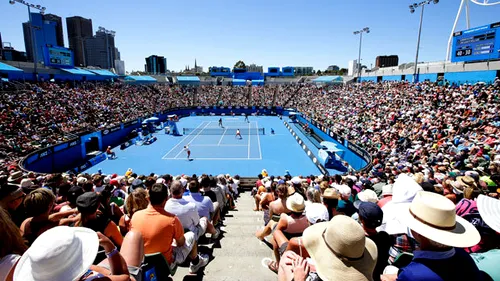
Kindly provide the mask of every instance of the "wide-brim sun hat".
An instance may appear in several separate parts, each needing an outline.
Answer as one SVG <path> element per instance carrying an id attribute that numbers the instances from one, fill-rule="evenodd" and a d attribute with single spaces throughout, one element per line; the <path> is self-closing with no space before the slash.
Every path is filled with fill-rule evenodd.
<path id="1" fill-rule="evenodd" d="M 310 226 L 304 230 L 303 237 L 303 241 L 304 245 L 315 264 L 316 270 L 320 278 L 325 281 L 349 281 L 372 280 L 372 275 L 377 259 L 377 248 L 375 244 L 371 239 L 367 239 L 363 230 L 359 223 L 348 217 L 343 215 L 338 215 L 328 222 L 319 223 Z"/>
<path id="2" fill-rule="evenodd" d="M 477 199 L 477 206 L 479 213 L 481 217 L 488 226 L 500 234 L 500 200 L 487 196 L 483 195 L 479 195 Z"/>
<path id="3" fill-rule="evenodd" d="M 96 232 L 88 228 L 78 227 L 58 226 L 46 231 L 38 237 L 27 251 L 23 255 L 19 260 L 14 273 L 13 281 L 46 281 L 65 280 L 72 281 L 79 280 L 87 271 L 93 263 L 97 254 L 99 245 L 99 240 Z"/>
<path id="4" fill-rule="evenodd" d="M 429 239 L 444 245 L 462 248 L 471 247 L 479 243 L 481 238 L 479 233 L 473 225 L 464 219 L 456 215 L 456 208 L 452 201 L 441 195 L 432 192 L 420 191 L 417 194 L 404 215 L 404 219 L 402 223 L 406 224 L 410 229 Z"/>
<path id="5" fill-rule="evenodd" d="M 305 207 L 305 204 L 304 199 L 300 194 L 296 193 L 292 194 L 294 195 L 289 196 L 286 200 L 286 205 L 287 209 L 293 212 L 299 213 L 304 211 Z"/>

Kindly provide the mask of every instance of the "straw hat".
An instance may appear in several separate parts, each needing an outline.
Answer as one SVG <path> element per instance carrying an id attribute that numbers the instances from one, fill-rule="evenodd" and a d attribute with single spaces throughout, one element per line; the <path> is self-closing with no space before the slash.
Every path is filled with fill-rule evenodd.
<path id="1" fill-rule="evenodd" d="M 98 250 L 99 242 L 97 234 L 93 230 L 86 228 L 78 227 L 58 226 L 46 231 L 37 238 L 32 245 L 23 255 L 20 259 L 16 267 L 14 274 L 14 281 L 60 280 L 78 280 L 91 266 L 97 254 Z"/>
<path id="2" fill-rule="evenodd" d="M 339 199 L 340 196 L 336 189 L 332 188 L 326 188 L 323 193 L 322 196 L 323 198 L 328 199 Z"/>
<path id="3" fill-rule="evenodd" d="M 287 209 L 297 213 L 303 212 L 305 208 L 304 198 L 299 194 L 297 193 L 292 194 L 294 195 L 289 196 L 286 200 L 286 205 Z"/>
<path id="4" fill-rule="evenodd" d="M 15 182 L 22 178 L 23 177 L 23 173 L 20 171 L 16 171 L 12 173 L 8 178 L 8 182 Z"/>
<path id="5" fill-rule="evenodd" d="M 316 269 L 319 276 L 322 280 L 329 281 L 345 281 L 372 280 L 372 275 L 377 259 L 377 249 L 375 243 L 370 239 L 365 239 L 365 234 L 361 226 L 355 220 L 343 215 L 337 215 L 331 221 L 316 224 L 308 227 L 303 234 L 303 243 L 308 252 L 315 263 Z"/>
<path id="6" fill-rule="evenodd" d="M 416 195 L 405 214 L 405 219 L 403 222 L 412 230 L 429 239 L 444 245 L 463 248 L 474 246 L 480 241 L 480 235 L 475 227 L 464 219 L 456 215 L 455 205 L 445 197 L 441 195 L 432 192 L 420 191 Z"/>
<path id="7" fill-rule="evenodd" d="M 483 195 L 479 195 L 477 199 L 477 206 L 479 213 L 481 217 L 487 225 L 495 231 L 500 233 L 500 200 L 490 197 Z"/>

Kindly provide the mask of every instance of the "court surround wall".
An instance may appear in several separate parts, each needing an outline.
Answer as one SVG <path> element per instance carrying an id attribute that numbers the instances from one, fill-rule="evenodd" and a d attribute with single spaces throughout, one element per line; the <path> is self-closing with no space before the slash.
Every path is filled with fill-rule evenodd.
<path id="1" fill-rule="evenodd" d="M 104 151 L 107 146 L 115 147 L 128 141 L 127 137 L 131 131 L 140 127 L 143 120 L 153 116 L 158 117 L 160 122 L 167 120 L 167 116 L 175 114 L 181 117 L 185 117 L 193 115 L 208 115 L 212 114 L 221 115 L 230 115 L 232 111 L 235 115 L 248 114 L 252 114 L 258 112 L 263 115 L 274 115 L 279 114 L 288 115 L 288 111 L 280 107 L 232 107 L 201 106 L 197 107 L 174 108 L 167 110 L 161 112 L 97 131 L 80 135 L 76 138 L 68 141 L 33 152 L 20 160 L 20 167 L 28 171 L 33 171 L 39 173 L 54 173 L 71 171 L 78 173 L 91 167 L 103 159 L 86 159 L 86 154 L 85 143 L 92 137 L 98 138 L 99 151 Z M 363 149 L 359 155 L 354 152 L 361 149 L 353 150 L 344 140 L 342 137 L 332 134 L 343 143 L 337 142 L 345 148 L 345 160 L 349 162 L 355 169 L 361 169 L 372 161 L 367 162 L 363 157 L 363 153 L 369 156 Z M 310 123 L 311 128 L 322 137 L 331 141 L 336 139 L 331 137 L 332 133 L 327 128 L 325 132 L 318 128 L 319 125 L 303 119 L 306 122 Z"/>

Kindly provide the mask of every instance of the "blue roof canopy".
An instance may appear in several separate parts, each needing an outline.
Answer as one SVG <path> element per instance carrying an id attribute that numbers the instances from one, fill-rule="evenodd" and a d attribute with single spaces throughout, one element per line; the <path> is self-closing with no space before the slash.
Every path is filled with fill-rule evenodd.
<path id="1" fill-rule="evenodd" d="M 66 72 L 68 72 L 72 74 L 79 75 L 95 75 L 95 74 L 89 71 L 78 68 L 59 68 L 62 70 Z"/>
<path id="2" fill-rule="evenodd" d="M 125 80 L 128 81 L 145 82 L 157 82 L 157 80 L 150 76 L 127 76 L 126 75 Z"/>
<path id="3" fill-rule="evenodd" d="M 313 80 L 313 82 L 324 83 L 334 83 L 343 82 L 343 78 L 340 76 L 322 76 Z"/>
<path id="4" fill-rule="evenodd" d="M 99 75 L 102 76 L 116 77 L 117 75 L 111 72 L 112 71 L 104 70 L 92 70 L 94 69 L 90 70 L 89 68 L 89 71 Z"/>
<path id="5" fill-rule="evenodd" d="M 177 76 L 177 80 L 180 82 L 200 82 L 200 81 L 199 77 L 195 76 Z"/>
<path id="6" fill-rule="evenodd" d="M 0 62 L 0 71 L 6 71 L 19 72 L 23 72 L 23 70 L 19 69 L 7 64 L 3 63 Z"/>

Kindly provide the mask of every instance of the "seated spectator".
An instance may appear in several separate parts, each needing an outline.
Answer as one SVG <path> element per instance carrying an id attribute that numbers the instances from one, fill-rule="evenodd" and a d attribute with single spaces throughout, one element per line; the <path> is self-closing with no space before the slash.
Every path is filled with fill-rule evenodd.
<path id="1" fill-rule="evenodd" d="M 18 208 L 25 209 L 21 205 L 25 197 L 25 193 L 23 192 L 22 188 L 17 185 L 6 183 L 0 186 L 0 207 L 4 208 L 9 214 L 11 218 L 19 227 L 26 217 L 22 213 L 18 211 L 17 212 Z"/>
<path id="2" fill-rule="evenodd" d="M 120 253 L 107 237 L 88 228 L 59 226 L 47 231 L 35 240 L 32 246 L 21 256 L 14 272 L 14 281 L 38 280 L 125 280 L 137 280 L 130 277 L 129 267 L 140 276 L 139 269 L 143 256 L 141 252 L 142 242 L 140 235 L 131 233 L 126 237 L 124 247 Z M 92 265 L 98 252 L 98 246 L 103 247 L 108 260 L 97 266 Z"/>
<path id="3" fill-rule="evenodd" d="M 391 184 L 387 184 L 382 187 L 382 197 L 377 203 L 377 205 L 381 208 L 385 206 L 385 204 L 386 204 L 392 200 L 393 185 Z"/>
<path id="4" fill-rule="evenodd" d="M 139 232 L 142 234 L 144 241 L 145 254 L 150 254 L 159 252 L 163 254 L 168 263 L 172 266 L 185 262 L 188 256 L 191 260 L 189 271 L 195 273 L 207 264 L 209 259 L 204 255 L 199 255 L 194 233 L 190 232 L 184 233 L 182 225 L 179 219 L 174 215 L 165 211 L 164 208 L 168 198 L 168 190 L 166 186 L 162 184 L 154 184 L 149 193 L 150 203 L 146 209 L 136 212 L 132 218 L 131 223 L 131 230 Z"/>
<path id="5" fill-rule="evenodd" d="M 100 232 L 111 239 L 116 246 L 121 247 L 123 239 L 117 226 L 112 220 L 105 215 L 98 211 L 100 204 L 100 198 L 98 194 L 94 192 L 87 192 L 77 197 L 77 207 L 80 214 L 75 223 L 75 226 L 87 227 L 97 232 Z"/>
<path id="6" fill-rule="evenodd" d="M 200 182 L 200 186 L 202 190 L 200 195 L 207 196 L 212 201 L 214 210 L 214 213 L 212 217 L 212 221 L 214 225 L 214 226 L 218 224 L 221 220 L 220 221 L 220 216 L 222 208 L 217 199 L 218 198 L 215 192 L 211 190 L 211 188 L 210 187 L 213 181 L 210 177 L 206 176 L 202 176 L 202 178 Z"/>
<path id="7" fill-rule="evenodd" d="M 62 207 L 61 206 L 60 212 L 63 212 L 76 209 L 77 207 L 76 202 L 78 197 L 84 193 L 82 187 L 78 186 L 74 186 L 70 188 L 67 194 L 67 200 L 68 204 Z"/>
<path id="8" fill-rule="evenodd" d="M 273 246 L 276 262 L 270 262 L 267 267 L 272 271 L 277 273 L 279 261 L 281 256 L 287 248 L 288 240 L 292 238 L 301 236 L 303 232 L 309 225 L 308 218 L 304 214 L 305 206 L 303 197 L 297 193 L 287 198 L 286 206 L 291 211 L 290 215 L 282 214 L 274 231 L 271 243 Z"/>
<path id="9" fill-rule="evenodd" d="M 266 236 L 270 235 L 273 229 L 279 220 L 282 213 L 288 213 L 291 211 L 286 208 L 286 201 L 288 196 L 288 192 L 287 187 L 284 183 L 279 183 L 276 191 L 277 195 L 277 199 L 269 204 L 269 212 L 270 220 L 265 226 L 262 230 L 257 231 L 255 235 L 259 240 L 264 240 Z"/>
<path id="10" fill-rule="evenodd" d="M 377 259 L 377 249 L 375 244 L 372 240 L 365 238 L 365 234 L 361 226 L 351 218 L 343 215 L 338 215 L 328 222 L 318 223 L 307 228 L 304 232 L 302 241 L 314 264 L 311 264 L 305 259 L 290 250 L 284 253 L 279 265 L 278 280 L 296 281 L 317 280 L 342 281 L 350 280 L 355 281 L 365 281 L 372 280 L 372 275 Z"/>
<path id="11" fill-rule="evenodd" d="M 55 197 L 51 190 L 40 188 L 29 193 L 26 197 L 24 202 L 25 208 L 29 217 L 20 226 L 21 234 L 30 246 L 34 242 L 36 238 L 46 231 L 54 227 L 71 223 L 73 219 L 63 219 L 76 211 L 71 210 L 66 212 L 52 213 L 53 208 L 55 204 Z"/>
<path id="12" fill-rule="evenodd" d="M 383 213 L 380 207 L 378 207 L 375 203 L 371 202 L 363 202 L 358 206 L 359 220 L 365 232 L 366 236 L 372 240 L 376 244 L 377 248 L 378 256 L 377 262 L 375 268 L 373 272 L 373 280 L 378 281 L 385 268 L 388 264 L 389 252 L 390 247 L 394 244 L 394 239 L 388 234 L 384 231 L 378 231 L 375 229 L 382 224 L 383 218 Z"/>
<path id="13" fill-rule="evenodd" d="M 184 187 L 180 181 L 173 181 L 170 187 L 170 191 L 171 197 L 165 205 L 165 210 L 169 213 L 174 214 L 180 220 L 182 225 L 185 232 L 190 231 L 194 233 L 197 241 L 206 232 L 208 224 L 208 220 L 205 216 L 200 218 L 195 204 L 191 202 L 185 200 L 182 196 L 184 192 Z"/>
<path id="14" fill-rule="evenodd" d="M 123 215 L 123 212 L 115 202 L 111 202 L 112 195 L 112 191 L 113 187 L 109 185 L 106 185 L 104 190 L 99 194 L 100 198 L 100 204 L 99 209 L 103 214 L 105 216 L 112 220 L 115 224 L 118 224 L 120 219 Z"/>
<path id="15" fill-rule="evenodd" d="M 482 275 L 471 257 L 461 248 L 473 246 L 480 241 L 480 235 L 474 226 L 455 214 L 455 205 L 443 196 L 430 192 L 420 191 L 413 200 L 403 222 L 410 228 L 413 236 L 420 244 L 419 250 L 415 251 L 413 260 L 409 265 L 401 269 L 397 275 L 385 275 L 381 280 L 440 280 L 483 280 Z"/>
<path id="16" fill-rule="evenodd" d="M 106 153 L 110 159 L 115 159 L 116 157 L 115 151 L 114 153 L 111 149 L 111 146 L 108 146 L 106 150 Z"/>
<path id="17" fill-rule="evenodd" d="M 270 187 L 266 187 L 266 192 L 262 193 L 261 196 L 261 200 L 259 204 L 260 205 L 260 209 L 263 210 L 264 216 L 263 214 L 264 225 L 268 224 L 271 218 L 270 217 L 269 204 L 275 200 L 276 200 L 276 183 L 271 183 L 269 180 L 269 184 L 265 183 Z"/>
<path id="18" fill-rule="evenodd" d="M 184 195 L 182 198 L 187 201 L 195 204 L 198 214 L 200 218 L 207 218 L 207 225 L 206 232 L 211 234 L 213 239 L 217 239 L 221 232 L 213 226 L 216 224 L 218 213 L 216 218 L 215 215 L 215 211 L 212 202 L 209 197 L 201 195 L 199 188 L 201 188 L 196 180 L 192 180 L 188 186 L 190 191 L 190 195 Z"/>
<path id="19" fill-rule="evenodd" d="M 2 231 L 0 231 L 0 280 L 5 281 L 12 281 L 15 267 L 18 261 L 22 254 L 26 251 L 27 247 L 20 233 L 19 229 L 13 222 L 10 218 L 8 213 L 4 209 L 0 207 L 0 224 L 2 227 Z"/>
<path id="20" fill-rule="evenodd" d="M 345 185 L 341 185 L 337 187 L 340 194 L 340 197 L 338 202 L 337 211 L 347 216 L 352 216 L 356 211 L 356 210 L 353 204 L 350 200 L 351 194 L 351 189 L 349 186 Z"/>
<path id="21" fill-rule="evenodd" d="M 337 211 L 338 203 L 340 196 L 336 189 L 332 188 L 326 188 L 323 193 L 322 195 L 322 199 L 323 203 L 327 209 L 330 221 L 335 215 L 341 214 L 343 214 Z"/>
<path id="22" fill-rule="evenodd" d="M 148 199 L 148 195 L 145 189 L 141 188 L 137 188 L 126 198 L 124 210 L 125 214 L 120 218 L 119 225 L 120 231 L 123 236 L 130 231 L 130 222 L 132 217 L 134 213 L 141 210 L 146 209 L 149 203 Z"/>

